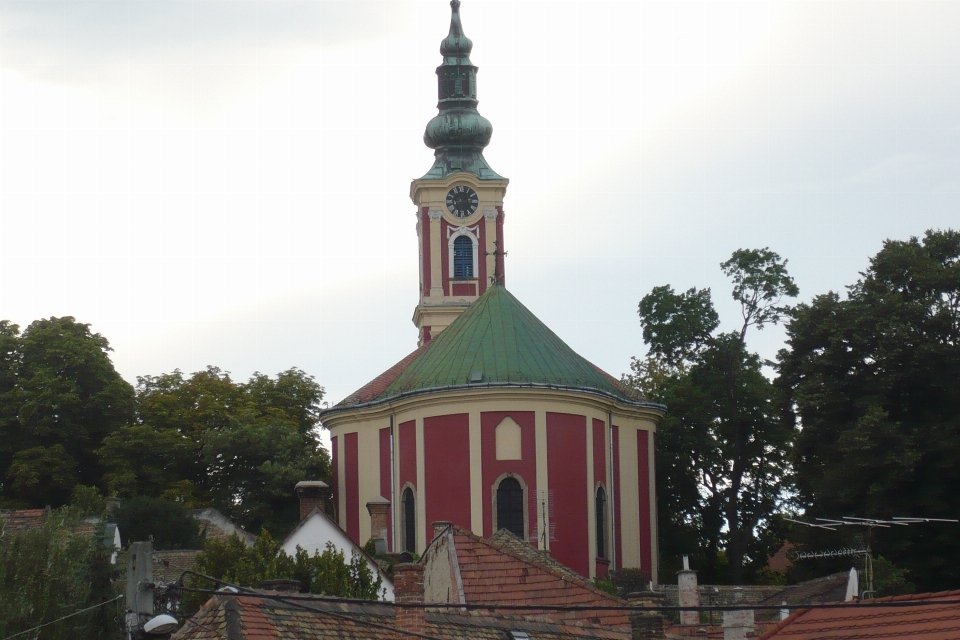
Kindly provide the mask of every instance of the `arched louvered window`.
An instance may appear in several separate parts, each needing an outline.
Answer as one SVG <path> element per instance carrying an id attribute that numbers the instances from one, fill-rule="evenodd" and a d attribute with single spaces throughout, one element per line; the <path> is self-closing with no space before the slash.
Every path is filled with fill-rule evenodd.
<path id="1" fill-rule="evenodd" d="M 408 552 L 412 553 L 416 553 L 416 510 L 414 493 L 412 489 L 408 487 L 403 493 L 402 499 L 403 513 L 403 549 Z"/>
<path id="2" fill-rule="evenodd" d="M 473 242 L 468 236 L 459 236 L 454 241 L 454 278 L 471 278 L 474 276 L 473 271 Z"/>
<path id="3" fill-rule="evenodd" d="M 497 489 L 497 514 L 496 529 L 506 529 L 521 539 L 525 539 L 523 489 L 519 481 L 511 476 L 502 480 Z"/>
<path id="4" fill-rule="evenodd" d="M 606 527 L 607 517 L 606 513 L 607 503 L 606 495 L 602 486 L 597 488 L 595 509 L 596 525 L 596 546 L 597 544 L 596 554 L 598 558 L 607 558 L 607 553 L 606 547 L 607 545 Z"/>

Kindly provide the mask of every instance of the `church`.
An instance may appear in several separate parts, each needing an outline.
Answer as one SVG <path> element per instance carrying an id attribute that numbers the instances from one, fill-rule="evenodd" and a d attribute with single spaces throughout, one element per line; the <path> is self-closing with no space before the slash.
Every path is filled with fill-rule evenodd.
<path id="1" fill-rule="evenodd" d="M 421 554 L 432 537 L 433 522 L 451 522 L 486 538 L 504 528 L 587 578 L 602 577 L 611 569 L 638 568 L 657 582 L 657 533 L 653 434 L 665 411 L 576 353 L 505 288 L 504 201 L 509 180 L 494 172 L 482 155 L 492 136 L 492 124 L 477 111 L 477 67 L 469 60 L 473 42 L 463 33 L 458 0 L 452 0 L 451 30 L 439 47 L 443 60 L 438 69 L 438 113 L 427 125 L 423 142 L 435 152 L 433 166 L 411 185 L 410 196 L 416 208 L 420 274 L 419 299 L 412 318 L 419 331 L 418 349 L 321 415 L 331 435 L 336 519 L 351 538 L 362 545 L 376 533 L 371 515 L 386 513 L 386 549 Z"/>

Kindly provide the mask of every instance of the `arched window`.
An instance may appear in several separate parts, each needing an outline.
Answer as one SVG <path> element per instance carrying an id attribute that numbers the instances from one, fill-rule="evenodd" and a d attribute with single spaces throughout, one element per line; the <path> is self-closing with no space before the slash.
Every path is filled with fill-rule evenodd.
<path id="1" fill-rule="evenodd" d="M 596 546 L 597 544 L 596 554 L 598 558 L 607 558 L 606 545 L 606 523 L 607 519 L 606 512 L 607 500 L 603 486 L 598 486 L 596 493 L 595 515 L 596 519 Z"/>
<path id="2" fill-rule="evenodd" d="M 512 477 L 506 477 L 499 484 L 496 495 L 497 505 L 497 512 L 496 529 L 506 529 L 521 539 L 525 539 L 523 489 L 519 481 Z"/>
<path id="3" fill-rule="evenodd" d="M 473 243 L 470 237 L 461 235 L 454 240 L 454 278 L 473 278 Z"/>
<path id="4" fill-rule="evenodd" d="M 403 530 L 404 534 L 402 544 L 402 548 L 406 551 L 412 553 L 416 553 L 416 515 L 415 498 L 412 488 L 407 487 L 403 493 L 402 499 L 403 513 Z"/>

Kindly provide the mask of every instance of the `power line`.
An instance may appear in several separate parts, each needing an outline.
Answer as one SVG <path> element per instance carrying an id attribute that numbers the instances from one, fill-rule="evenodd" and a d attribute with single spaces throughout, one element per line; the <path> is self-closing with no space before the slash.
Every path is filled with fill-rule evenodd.
<path id="1" fill-rule="evenodd" d="M 960 605 L 960 598 L 893 600 L 873 600 L 854 602 L 830 603 L 765 605 L 744 603 L 736 605 L 715 605 L 691 607 L 673 606 L 614 605 L 515 605 L 492 603 L 398 603 L 345 598 L 268 594 L 251 590 L 244 593 L 236 593 L 176 587 L 187 592 L 240 597 L 255 597 L 294 604 L 299 601 L 309 601 L 321 603 L 340 604 L 374 605 L 392 607 L 396 609 L 453 609 L 572 612 L 583 611 L 618 611 L 631 612 L 635 611 L 654 612 L 768 610 L 778 611 L 784 609 L 879 608 L 895 608 L 938 605 Z M 312 607 L 303 607 L 311 611 L 322 613 Z"/>
<path id="2" fill-rule="evenodd" d="M 117 601 L 124 597 L 122 594 L 112 599 L 77 611 L 57 619 L 14 634 L 1 639 L 4 640 L 9 640 L 18 636 L 32 632 L 51 625 L 86 612 L 106 605 Z"/>

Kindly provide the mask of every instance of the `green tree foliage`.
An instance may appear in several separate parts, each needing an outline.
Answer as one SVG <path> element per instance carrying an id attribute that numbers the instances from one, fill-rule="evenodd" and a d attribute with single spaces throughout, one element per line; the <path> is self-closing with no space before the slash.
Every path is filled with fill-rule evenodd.
<path id="1" fill-rule="evenodd" d="M 770 517 L 781 502 L 788 483 L 788 455 L 795 432 L 793 425 L 779 418 L 775 386 L 762 374 L 763 362 L 745 346 L 748 329 L 777 323 L 786 311 L 782 299 L 797 296 L 798 290 L 779 255 L 767 249 L 737 251 L 720 267 L 733 282 L 733 297 L 741 307 L 742 322 L 735 332 L 718 332 L 719 320 L 708 288 L 677 293 L 669 286 L 656 287 L 638 304 L 644 339 L 649 348 L 647 360 L 633 362 L 633 375 L 624 379 L 668 407 L 668 414 L 658 430 L 657 462 L 661 537 L 665 568 L 683 553 L 696 555 L 702 580 L 743 582 L 748 571 L 758 571 L 767 558 Z"/>
<path id="2" fill-rule="evenodd" d="M 79 610 L 116 598 L 118 594 L 112 583 L 115 569 L 109 562 L 109 552 L 99 547 L 100 533 L 94 536 L 77 534 L 77 516 L 73 508 L 54 511 L 42 526 L 36 529 L 17 532 L 6 531 L 0 538 L 0 638 L 58 619 Z M 123 601 L 114 603 L 48 626 L 40 633 L 29 637 L 50 640 L 82 638 L 121 639 Z M 4 517 L 0 514 L 0 528 Z"/>
<path id="3" fill-rule="evenodd" d="M 108 356 L 109 344 L 103 336 L 91 332 L 88 324 L 78 323 L 71 316 L 34 321 L 21 335 L 17 326 L 5 321 L 0 322 L 0 484 L 0 494 L 7 503 L 28 506 L 60 505 L 68 502 L 73 486 L 79 483 L 90 486 L 100 484 L 103 471 L 95 451 L 103 439 L 133 419 L 134 395 L 132 387 L 119 376 Z"/>
<path id="4" fill-rule="evenodd" d="M 364 556 L 355 552 L 349 561 L 329 542 L 325 550 L 311 555 L 299 547 L 293 557 L 283 551 L 268 531 L 262 530 L 253 547 L 247 547 L 236 535 L 226 539 L 209 539 L 204 544 L 203 552 L 196 557 L 197 572 L 241 587 L 255 587 L 264 580 L 277 579 L 299 580 L 303 592 L 333 596 L 375 600 L 383 597 L 382 582 L 378 574 L 371 571 Z M 189 583 L 195 588 L 209 589 L 216 585 L 197 577 Z M 205 598 L 201 597 L 186 602 L 191 611 L 200 605 Z"/>
<path id="5" fill-rule="evenodd" d="M 787 347 L 779 354 L 780 384 L 785 396 L 784 412 L 803 426 L 795 448 L 798 496 L 810 517 L 853 515 L 869 517 L 909 516 L 956 518 L 960 508 L 960 390 L 960 232 L 929 230 L 922 239 L 886 242 L 857 283 L 849 287 L 845 300 L 832 291 L 796 308 L 787 327 Z M 904 567 L 921 590 L 951 589 L 960 582 L 960 552 L 955 551 L 956 525 L 929 524 L 880 532 L 873 545 L 897 565 Z"/>
<path id="6" fill-rule="evenodd" d="M 105 478 L 110 490 L 121 496 L 147 495 L 174 499 L 190 506 L 213 505 L 246 528 L 256 530 L 264 526 L 286 531 L 298 521 L 298 503 L 291 488 L 302 479 L 329 479 L 329 456 L 317 441 L 318 415 L 324 390 L 311 377 L 296 368 L 285 371 L 273 378 L 257 373 L 246 383 L 236 383 L 227 373 L 212 367 L 186 378 L 179 370 L 166 375 L 138 378 L 137 392 L 138 422 L 120 429 L 105 439 L 99 453 L 107 472 Z"/>
<path id="7" fill-rule="evenodd" d="M 163 550 L 178 549 L 197 549 L 201 547 L 202 541 L 199 523 L 181 503 L 168 500 L 145 497 L 138 497 L 122 502 L 108 514 L 109 520 L 116 523 L 123 536 L 128 542 L 149 540 L 152 535 L 154 548 Z"/>

